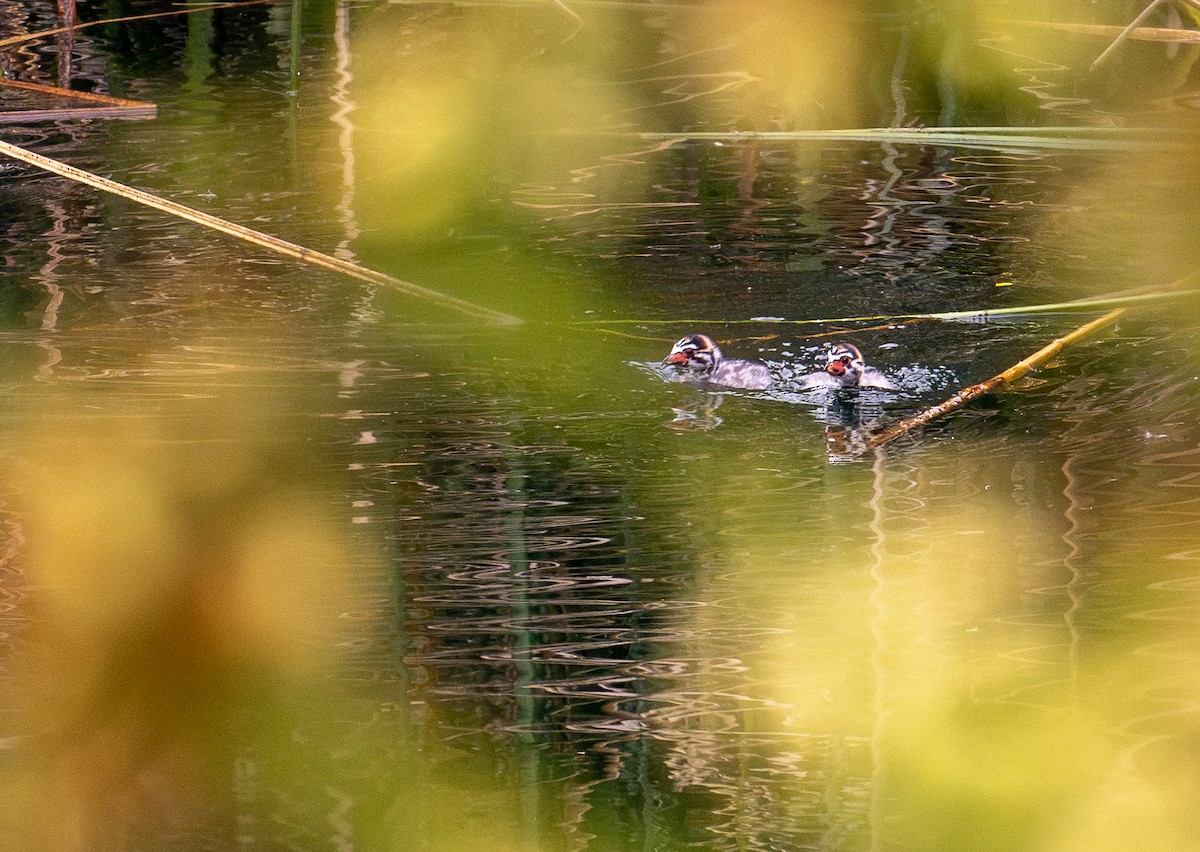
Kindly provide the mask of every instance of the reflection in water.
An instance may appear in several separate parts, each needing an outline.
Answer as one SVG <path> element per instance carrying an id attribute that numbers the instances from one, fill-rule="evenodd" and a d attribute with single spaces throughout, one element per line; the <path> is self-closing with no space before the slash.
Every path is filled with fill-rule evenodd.
<path id="1" fill-rule="evenodd" d="M 821 419 L 826 423 L 825 430 L 826 452 L 832 462 L 854 461 L 863 457 L 863 452 L 871 435 L 885 425 L 885 415 L 881 398 L 883 394 L 877 391 L 840 391 L 832 393 L 826 392 L 829 398 L 821 410 Z"/>
<path id="2" fill-rule="evenodd" d="M 346 0 L 339 0 L 336 6 L 334 40 L 337 52 L 336 74 L 330 100 L 336 105 L 336 110 L 330 119 L 339 129 L 338 144 L 342 154 L 342 181 L 344 190 L 338 204 L 339 218 L 345 230 L 345 234 L 333 254 L 344 260 L 355 261 L 351 247 L 360 234 L 354 211 L 355 185 L 354 126 L 350 118 L 354 109 L 353 97 L 348 93 L 354 78 L 350 70 L 349 17 L 349 8 Z"/>
<path id="3" fill-rule="evenodd" d="M 1098 425 L 1090 401 L 1112 376 L 1078 377 L 1065 398 L 1080 419 L 1037 454 L 1015 452 L 1000 429 L 975 437 L 979 458 L 954 454 L 948 444 L 876 458 L 874 467 L 823 465 L 817 441 L 805 456 L 752 440 L 770 421 L 746 422 L 748 407 L 769 403 L 804 421 L 811 416 L 795 406 L 738 395 L 714 395 L 727 419 L 720 429 L 654 438 L 661 426 L 610 422 L 598 445 L 595 417 L 571 428 L 569 419 L 530 417 L 528 399 L 464 394 L 453 372 L 391 371 L 358 343 L 359 358 L 303 363 L 303 350 L 280 362 L 279 376 L 311 386 L 313 376 L 327 375 L 325 398 L 308 412 L 341 413 L 324 445 L 340 454 L 357 484 L 349 490 L 356 529 L 391 540 L 388 570 L 366 569 L 340 617 L 350 632 L 341 681 L 359 709 L 338 709 L 340 736 L 310 718 L 290 723 L 311 746 L 274 743 L 269 711 L 253 710 L 236 725 L 247 745 L 235 756 L 241 831 L 266 843 L 281 818 L 308 840 L 330 819 L 352 833 L 375 820 L 379 831 L 450 839 L 450 829 L 414 812 L 408 785 L 460 789 L 475 772 L 500 773 L 502 790 L 543 789 L 516 809 L 507 792 L 476 799 L 502 832 L 543 832 L 551 846 L 615 843 L 655 836 L 710 846 L 863 848 L 908 834 L 928 839 L 940 813 L 967 806 L 1006 820 L 1005 845 L 1035 847 L 1044 808 L 1070 809 L 1086 834 L 1100 817 L 1091 799 L 1110 800 L 1089 772 L 1119 791 L 1161 766 L 1180 767 L 1187 755 L 1169 746 L 1171 723 L 1154 706 L 1162 689 L 1181 697 L 1177 660 L 1191 653 L 1189 582 L 1172 569 L 1200 549 L 1188 485 L 1195 472 L 1194 434 L 1154 439 L 1120 460 L 1105 445 L 1130 433 L 1127 419 L 1158 401 L 1166 430 L 1185 428 L 1189 399 L 1179 399 L 1178 370 L 1132 393 Z M 90 379 L 111 391 L 177 393 L 206 369 L 179 373 L 163 360 L 157 374 L 102 371 Z M 196 347 L 196 364 L 239 364 L 246 352 Z M 1112 686 L 1114 664 L 1127 684 L 1116 702 L 1096 698 Z M 837 400 L 827 415 L 861 423 L 849 400 Z M 213 392 L 246 369 L 213 370 Z M 282 763 L 296 758 L 315 776 L 287 775 Z M 326 759 L 309 752 L 335 741 L 343 756 Z M 1155 835 L 1169 840 L 1184 828 L 1169 818 Z M 1113 487 L 1136 471 L 1147 487 Z M 342 398 L 349 363 L 357 398 Z M 1115 624 L 1131 614 L 1138 627 L 1115 632 Z M 607 443 L 625 432 L 623 458 Z M 621 419 L 646 422 L 645 412 L 629 409 Z M 988 758 L 988 780 L 975 771 L 981 754 Z M 1132 533 L 1155 523 L 1155 541 Z M 1047 778 L 1046 752 L 1061 769 Z M 1027 400 L 1028 417 L 1048 415 Z M 939 842 L 956 843 L 952 825 Z"/>
<path id="4" fill-rule="evenodd" d="M 695 399 L 680 406 L 671 408 L 674 417 L 666 424 L 669 428 L 680 430 L 698 429 L 703 430 L 713 429 L 721 425 L 722 419 L 716 412 L 722 403 L 725 396 L 725 392 L 709 392 L 697 391 Z"/>

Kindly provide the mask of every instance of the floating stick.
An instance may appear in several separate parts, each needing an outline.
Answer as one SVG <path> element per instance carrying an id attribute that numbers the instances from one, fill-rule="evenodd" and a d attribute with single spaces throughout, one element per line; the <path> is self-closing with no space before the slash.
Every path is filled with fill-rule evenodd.
<path id="1" fill-rule="evenodd" d="M 1077 328 L 1069 334 L 1057 339 L 1003 372 L 983 382 L 964 388 L 945 401 L 884 429 L 870 437 L 863 446 L 863 453 L 883 446 L 939 417 L 943 416 L 984 395 L 1014 382 L 1033 369 L 1043 364 L 1068 345 L 1113 323 L 1127 312 L 1128 308 L 1117 308 Z"/>
<path id="2" fill-rule="evenodd" d="M 502 324 L 517 324 L 523 322 L 519 318 L 476 305 L 467 301 L 414 284 L 243 226 L 80 169 L 13 144 L 0 140 L 0 154 L 4 155 L 92 187 L 139 203 L 296 259 L 404 293 L 475 317 Z"/>

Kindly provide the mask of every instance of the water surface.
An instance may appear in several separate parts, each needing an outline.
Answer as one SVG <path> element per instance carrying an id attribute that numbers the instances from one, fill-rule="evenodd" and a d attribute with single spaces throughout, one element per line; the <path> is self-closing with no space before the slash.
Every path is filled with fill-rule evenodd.
<path id="1" fill-rule="evenodd" d="M 1019 60 L 984 30 L 885 16 L 865 19 L 861 42 L 814 50 L 850 13 L 738 20 L 724 5 L 579 4 L 584 26 L 539 7 L 341 3 L 315 9 L 284 4 L 93 28 L 75 38 L 77 80 L 160 105 L 155 122 L 68 121 L 13 127 L 5 139 L 250 226 L 524 319 L 499 327 L 257 249 L 17 164 L 3 169 L 5 533 L 0 602 L 8 786 L 52 829 L 13 835 L 55 841 L 81 830 L 101 848 L 993 849 L 1195 848 L 1188 778 L 1197 772 L 1197 370 L 1193 304 L 1142 307 L 1021 382 L 879 453 L 844 462 L 870 431 L 994 374 L 1084 321 L 1079 315 L 1034 315 L 993 323 L 853 321 L 844 318 L 1042 303 L 1169 283 L 1185 272 L 1191 174 L 1163 147 L 977 148 L 871 142 L 651 139 L 635 133 L 903 124 L 1059 125 L 1187 123 L 1188 111 L 1168 99 L 1122 108 L 1111 90 L 1076 97 L 1076 41 L 1023 43 Z M 760 394 L 665 383 L 650 367 L 687 331 L 709 332 L 732 354 L 765 360 L 783 385 Z M 901 393 L 821 398 L 786 387 L 844 337 L 901 384 Z M 990 72 L 989 93 L 935 75 L 930 33 L 945 25 Z M 54 81 L 49 40 L 8 56 L 24 80 Z M 812 53 L 811 84 L 757 40 L 765 30 Z"/>

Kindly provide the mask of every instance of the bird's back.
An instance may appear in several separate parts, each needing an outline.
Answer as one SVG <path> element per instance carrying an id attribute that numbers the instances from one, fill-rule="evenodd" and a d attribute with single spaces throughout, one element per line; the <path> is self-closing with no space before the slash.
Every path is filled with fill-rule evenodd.
<path id="1" fill-rule="evenodd" d="M 721 361 L 717 367 L 708 377 L 711 382 L 737 388 L 760 390 L 769 387 L 772 383 L 770 372 L 764 365 L 749 361 L 737 359 L 729 359 Z"/>

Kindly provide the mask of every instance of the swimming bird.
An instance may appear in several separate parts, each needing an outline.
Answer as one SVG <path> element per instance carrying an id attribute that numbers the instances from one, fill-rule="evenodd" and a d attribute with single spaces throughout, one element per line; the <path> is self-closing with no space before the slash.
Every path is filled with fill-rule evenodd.
<path id="1" fill-rule="evenodd" d="M 759 363 L 740 359 L 727 359 L 711 338 L 703 334 L 690 334 L 678 340 L 662 363 L 680 368 L 680 376 L 685 380 L 716 384 L 737 388 L 759 390 L 769 387 L 772 382 L 771 375 L 765 366 Z"/>
<path id="2" fill-rule="evenodd" d="M 804 387 L 809 388 L 821 387 L 835 389 L 858 387 L 897 390 L 897 386 L 880 370 L 866 365 L 860 350 L 854 345 L 847 343 L 836 343 L 828 350 L 824 370 L 805 375 L 801 380 Z"/>

